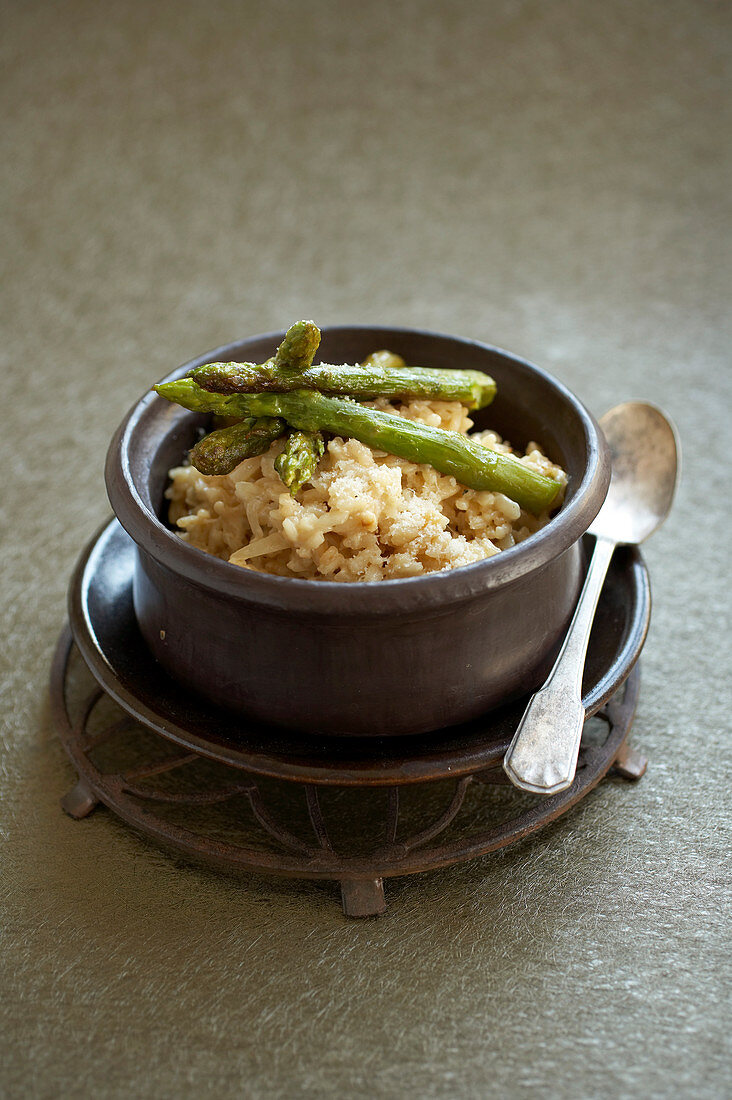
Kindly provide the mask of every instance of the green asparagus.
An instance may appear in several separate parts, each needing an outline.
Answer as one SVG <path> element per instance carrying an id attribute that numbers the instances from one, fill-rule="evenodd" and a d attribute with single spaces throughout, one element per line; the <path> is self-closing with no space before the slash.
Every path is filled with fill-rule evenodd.
<path id="1" fill-rule="evenodd" d="M 286 424 L 283 419 L 270 417 L 256 418 L 249 417 L 231 426 L 212 432 L 199 441 L 192 449 L 189 456 L 192 465 L 202 473 L 208 475 L 222 475 L 230 472 L 245 459 L 260 455 L 267 451 L 274 440 L 280 437 L 286 430 Z"/>
<path id="2" fill-rule="evenodd" d="M 512 457 L 488 449 L 461 433 L 435 428 L 353 402 L 302 389 L 287 393 L 270 393 L 219 395 L 204 391 L 191 377 L 157 386 L 155 390 L 162 396 L 189 409 L 241 417 L 282 417 L 293 428 L 303 431 L 325 431 L 337 435 L 356 438 L 370 447 L 391 453 L 417 463 L 426 463 L 469 488 L 502 492 L 531 513 L 540 514 L 551 507 L 559 491 L 558 482 L 544 476 Z"/>
<path id="3" fill-rule="evenodd" d="M 325 442 L 321 432 L 291 430 L 288 435 L 284 450 L 275 459 L 275 468 L 286 486 L 290 489 L 291 495 L 295 496 L 304 483 L 310 480 L 314 474 L 319 460 L 324 454 Z"/>
<path id="4" fill-rule="evenodd" d="M 295 373 L 306 368 L 311 364 L 320 343 L 321 334 L 319 328 L 311 321 L 302 320 L 292 325 L 287 331 L 283 340 L 278 349 L 272 362 L 275 370 L 283 374 Z"/>
<path id="5" fill-rule="evenodd" d="M 479 371 L 407 367 L 399 357 L 387 352 L 380 352 L 360 364 L 352 365 L 317 364 L 285 373 L 271 360 L 259 365 L 248 363 L 213 363 L 204 365 L 192 371 L 191 376 L 202 389 L 221 394 L 276 392 L 280 393 L 301 389 L 351 396 L 361 399 L 372 399 L 379 396 L 398 398 L 418 397 L 458 401 L 473 409 L 485 407 L 492 401 L 497 389 L 493 379 Z"/>

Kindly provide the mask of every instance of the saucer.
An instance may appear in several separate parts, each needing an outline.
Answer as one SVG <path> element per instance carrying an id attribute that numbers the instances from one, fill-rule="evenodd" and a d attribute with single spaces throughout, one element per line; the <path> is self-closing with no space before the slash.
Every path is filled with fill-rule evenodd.
<path id="1" fill-rule="evenodd" d="M 300 733 L 265 724 L 219 708 L 173 681 L 155 660 L 143 640 L 134 613 L 132 586 L 137 547 L 115 518 L 95 534 L 78 561 L 69 590 L 69 620 L 76 645 L 97 682 L 124 710 L 166 739 L 203 756 L 257 774 L 306 783 L 364 786 L 400 785 L 476 773 L 500 763 L 529 698 L 522 698 L 472 721 L 425 734 L 395 737 L 345 738 Z M 627 678 L 640 654 L 650 621 L 650 587 L 646 566 L 638 548 L 622 547 L 615 551 L 599 603 L 589 645 L 583 683 L 583 701 L 588 719 L 602 709 Z"/>

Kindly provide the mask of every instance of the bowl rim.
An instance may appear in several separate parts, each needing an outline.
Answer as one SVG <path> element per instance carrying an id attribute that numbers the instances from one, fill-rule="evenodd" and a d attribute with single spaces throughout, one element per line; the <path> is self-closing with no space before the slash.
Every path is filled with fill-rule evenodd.
<path id="1" fill-rule="evenodd" d="M 476 340 L 428 330 L 393 325 L 324 325 L 320 331 L 330 336 L 374 332 L 433 338 L 489 352 L 524 366 L 556 390 L 577 416 L 583 428 L 588 462 L 580 482 L 566 506 L 542 529 L 501 554 L 454 569 L 440 570 L 413 577 L 349 582 L 282 577 L 245 569 L 189 545 L 162 523 L 140 495 L 131 470 L 130 454 L 152 405 L 165 401 L 150 388 L 129 410 L 110 442 L 105 465 L 105 481 L 110 502 L 118 519 L 142 551 L 192 584 L 226 597 L 289 613 L 299 611 L 327 615 L 357 614 L 423 613 L 430 606 L 435 612 L 512 583 L 568 550 L 586 531 L 603 503 L 610 481 L 609 449 L 595 417 L 562 382 L 530 361 L 500 347 Z M 258 334 L 217 347 L 173 369 L 162 381 L 175 380 L 197 366 L 241 354 L 241 347 L 260 342 L 280 343 L 283 330 Z"/>

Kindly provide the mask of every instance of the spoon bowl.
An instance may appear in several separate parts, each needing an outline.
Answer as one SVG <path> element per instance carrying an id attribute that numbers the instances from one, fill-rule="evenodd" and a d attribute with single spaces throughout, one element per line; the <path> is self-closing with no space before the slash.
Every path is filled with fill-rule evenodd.
<path id="1" fill-rule="evenodd" d="M 618 544 L 640 544 L 662 524 L 670 511 L 678 478 L 680 449 L 675 428 L 661 410 L 649 403 L 629 402 L 614 407 L 599 420 L 610 449 L 612 467 L 611 484 L 601 510 L 589 529 L 591 534 L 612 539 Z"/>

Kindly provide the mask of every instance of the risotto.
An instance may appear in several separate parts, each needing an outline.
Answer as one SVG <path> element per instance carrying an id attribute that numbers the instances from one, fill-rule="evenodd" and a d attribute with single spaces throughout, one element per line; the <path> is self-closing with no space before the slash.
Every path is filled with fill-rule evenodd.
<path id="1" fill-rule="evenodd" d="M 205 476 L 189 464 L 170 470 L 169 518 L 188 544 L 247 569 L 280 576 L 350 582 L 404 578 L 461 566 L 491 557 L 525 539 L 547 523 L 551 514 L 532 515 L 502 493 L 469 489 L 428 465 L 418 464 L 371 448 L 353 438 L 331 438 L 312 478 L 294 497 L 287 491 L 273 464 L 285 445 L 280 438 L 263 455 L 245 460 L 227 475 Z M 456 401 L 413 399 L 400 404 L 381 398 L 369 403 L 374 408 L 433 426 L 467 434 L 473 425 L 465 406 Z M 560 484 L 560 493 L 551 510 L 559 504 L 566 484 L 566 473 L 544 455 L 539 445 L 532 441 L 518 460 Z M 491 431 L 482 431 L 470 437 L 489 449 L 513 455 L 511 445 Z"/>

